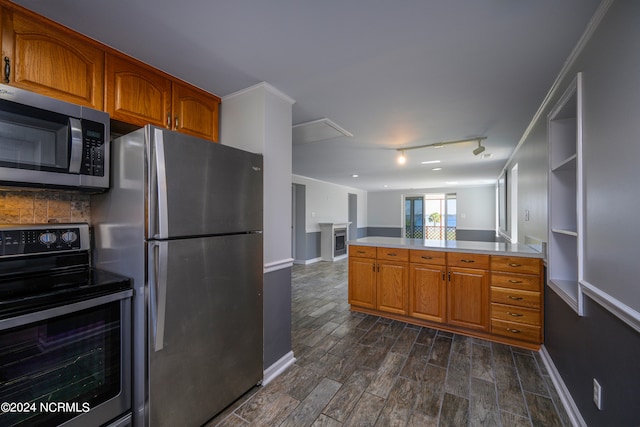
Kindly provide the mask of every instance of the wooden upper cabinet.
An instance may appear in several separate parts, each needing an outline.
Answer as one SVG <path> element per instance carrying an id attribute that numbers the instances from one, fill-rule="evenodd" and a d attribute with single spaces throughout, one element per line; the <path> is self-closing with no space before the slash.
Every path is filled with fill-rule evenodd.
<path id="1" fill-rule="evenodd" d="M 216 96 L 190 86 L 144 64 L 116 53 L 107 53 L 106 58 L 105 95 L 105 108 L 113 119 L 140 126 L 151 124 L 216 142 L 218 141 L 219 112 L 220 99 Z"/>
<path id="2" fill-rule="evenodd" d="M 172 86 L 173 87 L 172 94 L 173 129 L 183 133 L 218 142 L 219 116 L 219 111 L 220 99 L 215 96 L 191 86 L 175 81 Z"/>
<path id="3" fill-rule="evenodd" d="M 148 124 L 164 127 L 168 127 L 171 120 L 171 80 L 151 68 L 140 63 L 120 56 L 116 54 L 107 53 L 106 57 L 105 94 L 105 109 L 113 119 L 140 126 Z"/>
<path id="4" fill-rule="evenodd" d="M 103 110 L 104 58 L 104 51 L 99 44 L 64 27 L 42 18 L 35 14 L 15 10 L 3 9 L 2 48 L 3 53 L 2 70 L 2 82 L 10 85 L 99 110 Z"/>

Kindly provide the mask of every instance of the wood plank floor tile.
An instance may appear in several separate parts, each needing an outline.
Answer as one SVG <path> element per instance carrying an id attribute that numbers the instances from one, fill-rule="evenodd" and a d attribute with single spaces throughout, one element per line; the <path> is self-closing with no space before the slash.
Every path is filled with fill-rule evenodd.
<path id="1" fill-rule="evenodd" d="M 460 353 L 452 353 L 450 359 L 447 372 L 447 376 L 445 390 L 448 393 L 467 398 L 469 397 L 471 373 L 471 356 Z"/>
<path id="2" fill-rule="evenodd" d="M 314 427 L 339 427 L 343 424 L 323 414 L 321 414 L 314 422 L 311 426 Z"/>
<path id="3" fill-rule="evenodd" d="M 367 388 L 367 392 L 376 395 L 380 397 L 387 398 L 394 384 L 398 378 L 398 375 L 403 366 L 406 361 L 406 356 L 389 352 L 386 356 L 380 367 Z"/>
<path id="4" fill-rule="evenodd" d="M 360 398 L 356 404 L 351 414 L 343 425 L 347 427 L 355 426 L 360 427 L 374 426 L 381 411 L 385 403 L 385 399 L 365 392 Z"/>
<path id="5" fill-rule="evenodd" d="M 358 400 L 365 391 L 376 372 L 372 370 L 360 369 L 354 372 L 346 381 L 340 389 L 324 409 L 323 413 L 337 421 L 344 422 L 350 414 Z"/>
<path id="6" fill-rule="evenodd" d="M 467 356 L 471 356 L 471 352 L 473 347 L 473 339 L 469 337 L 461 335 L 455 335 L 452 344 L 451 351 L 453 352 L 460 353 Z"/>
<path id="7" fill-rule="evenodd" d="M 553 403 L 550 398 L 527 392 L 525 392 L 525 398 L 528 406 L 532 424 L 535 427 L 562 427 L 562 423 L 556 411 Z"/>
<path id="8" fill-rule="evenodd" d="M 385 426 L 404 425 L 409 421 L 415 401 L 419 392 L 419 385 L 417 382 L 408 380 L 404 378 L 398 378 L 389 394 L 385 405 L 379 417 L 376 425 Z"/>
<path id="9" fill-rule="evenodd" d="M 419 331 L 415 329 L 405 327 L 401 331 L 396 341 L 392 347 L 390 351 L 398 354 L 408 355 L 414 343 Z"/>
<path id="10" fill-rule="evenodd" d="M 419 382 L 420 389 L 416 401 L 415 410 L 430 417 L 437 419 L 439 415 L 444 393 L 445 379 L 447 372 L 445 368 L 439 367 L 432 365 L 427 365 L 424 374 L 423 380 Z"/>
<path id="11" fill-rule="evenodd" d="M 542 377 L 534 358 L 531 354 L 526 355 L 515 351 L 514 356 L 516 367 L 518 372 L 523 390 L 529 392 L 538 394 L 549 397 L 546 383 Z"/>
<path id="12" fill-rule="evenodd" d="M 420 344 L 414 344 L 408 357 L 407 361 L 400 372 L 400 376 L 411 380 L 418 381 L 422 379 L 425 368 L 426 367 L 430 351 L 430 347 Z"/>
<path id="13" fill-rule="evenodd" d="M 432 345 L 434 340 L 437 333 L 435 329 L 423 327 L 420 331 L 419 335 L 416 339 L 416 343 L 428 346 Z"/>
<path id="14" fill-rule="evenodd" d="M 435 340 L 431 351 L 430 356 L 428 363 L 442 367 L 446 367 L 448 364 L 450 351 L 452 343 L 452 339 L 445 337 L 437 336 Z"/>
<path id="15" fill-rule="evenodd" d="M 282 427 L 299 427 L 313 424 L 322 411 L 322 410 L 333 397 L 341 387 L 341 383 L 325 378 L 314 388 L 314 389 L 288 416 L 280 425 Z"/>
<path id="16" fill-rule="evenodd" d="M 496 396 L 496 388 L 494 383 L 477 378 L 471 378 L 470 408 L 469 414 L 470 425 L 489 426 L 499 426 L 501 418 Z"/>
<path id="17" fill-rule="evenodd" d="M 515 367 L 501 364 L 495 365 L 496 379 L 496 383 L 498 402 L 501 409 L 508 412 L 521 416 L 528 417 L 528 413 L 525 403 L 523 394 Z"/>
<path id="18" fill-rule="evenodd" d="M 471 376 L 480 379 L 491 382 L 495 382 L 495 377 L 493 369 L 493 362 L 491 348 L 486 346 L 482 346 L 474 344 L 473 347 L 473 351 L 471 369 Z"/>
<path id="19" fill-rule="evenodd" d="M 287 394 L 283 393 L 263 393 L 259 392 L 251 400 L 247 402 L 235 412 L 241 418 L 248 421 L 253 426 L 271 426 L 278 425 L 298 406 L 300 402 Z"/>
<path id="20" fill-rule="evenodd" d="M 530 427 L 532 426 L 531 422 L 529 418 L 516 415 L 508 412 L 502 411 L 501 414 L 502 427 Z"/>
<path id="21" fill-rule="evenodd" d="M 446 427 L 454 427 L 467 426 L 469 422 L 469 403 L 468 399 L 457 396 L 447 393 L 445 393 L 441 409 L 439 426 Z"/>

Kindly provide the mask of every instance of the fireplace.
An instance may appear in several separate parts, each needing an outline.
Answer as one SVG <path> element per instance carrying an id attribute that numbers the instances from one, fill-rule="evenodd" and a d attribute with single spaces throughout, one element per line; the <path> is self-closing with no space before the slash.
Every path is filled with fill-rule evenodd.
<path id="1" fill-rule="evenodd" d="M 347 253 L 346 241 L 347 229 L 345 228 L 335 228 L 334 231 L 334 257 L 338 257 Z"/>
<path id="2" fill-rule="evenodd" d="M 325 261 L 334 261 L 345 258 L 347 257 L 348 249 L 347 241 L 349 222 L 342 222 L 340 223 L 320 223 L 321 233 L 321 259 Z"/>

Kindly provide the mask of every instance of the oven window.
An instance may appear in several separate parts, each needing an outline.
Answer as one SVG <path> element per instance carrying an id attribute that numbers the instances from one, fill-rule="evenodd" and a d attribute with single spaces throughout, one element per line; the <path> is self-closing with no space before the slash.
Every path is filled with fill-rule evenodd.
<path id="1" fill-rule="evenodd" d="M 121 368 L 120 363 L 121 341 L 121 306 L 119 300 L 111 303 L 1 332 L 0 337 L 0 394 L 2 402 L 16 403 L 15 412 L 0 412 L 0 426 L 24 425 L 56 425 L 83 413 L 120 393 L 121 387 Z"/>

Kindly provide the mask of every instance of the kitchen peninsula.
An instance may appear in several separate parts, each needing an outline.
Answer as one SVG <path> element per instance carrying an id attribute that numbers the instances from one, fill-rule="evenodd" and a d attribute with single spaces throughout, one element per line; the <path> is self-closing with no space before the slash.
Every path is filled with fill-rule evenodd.
<path id="1" fill-rule="evenodd" d="M 349 241 L 349 302 L 352 310 L 415 324 L 459 333 L 537 350 L 543 341 L 543 308 L 542 253 L 522 244 L 445 240 L 431 240 L 385 237 L 367 237 Z"/>

